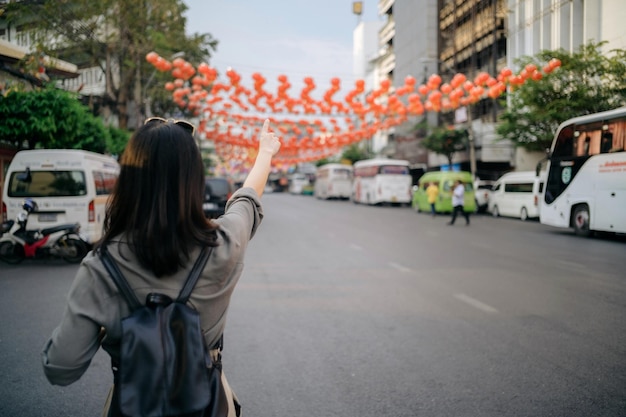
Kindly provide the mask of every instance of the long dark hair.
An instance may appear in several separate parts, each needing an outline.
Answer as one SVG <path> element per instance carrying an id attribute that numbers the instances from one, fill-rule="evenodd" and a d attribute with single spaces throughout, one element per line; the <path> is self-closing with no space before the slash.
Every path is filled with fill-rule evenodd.
<path id="1" fill-rule="evenodd" d="M 120 161 L 121 169 L 114 191 L 107 206 L 103 237 L 99 245 L 105 245 L 118 235 L 126 235 L 130 245 L 142 266 L 154 272 L 156 276 L 170 275 L 186 264 L 194 247 L 205 245 L 216 246 L 216 224 L 205 218 L 202 207 L 204 192 L 204 167 L 199 150 L 191 133 L 176 123 L 154 120 L 137 129 L 128 142 Z"/>

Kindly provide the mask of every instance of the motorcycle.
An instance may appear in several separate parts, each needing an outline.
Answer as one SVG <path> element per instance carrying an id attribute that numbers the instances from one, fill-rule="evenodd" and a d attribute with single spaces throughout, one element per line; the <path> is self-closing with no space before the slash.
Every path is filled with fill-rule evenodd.
<path id="1" fill-rule="evenodd" d="M 18 213 L 16 221 L 12 220 L 3 223 L 0 232 L 0 260 L 12 264 L 17 264 L 27 258 L 59 257 L 70 263 L 78 263 L 84 258 L 88 251 L 88 244 L 81 237 L 79 233 L 80 229 L 80 223 L 69 223 L 42 229 L 31 230 L 27 229 L 28 218 L 30 214 L 37 211 L 37 203 L 29 198 L 23 201 L 22 210 Z"/>

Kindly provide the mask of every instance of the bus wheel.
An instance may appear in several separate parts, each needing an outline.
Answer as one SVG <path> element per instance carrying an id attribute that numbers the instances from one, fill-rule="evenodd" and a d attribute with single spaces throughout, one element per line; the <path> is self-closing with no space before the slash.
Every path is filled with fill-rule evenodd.
<path id="1" fill-rule="evenodd" d="M 492 210 L 492 216 L 495 217 L 499 217 L 499 211 L 497 206 L 494 206 Z"/>
<path id="2" fill-rule="evenodd" d="M 583 204 L 575 208 L 573 216 L 573 222 L 575 233 L 578 235 L 587 237 L 591 236 L 592 233 L 589 227 L 589 222 L 590 216 L 589 209 L 587 205 Z"/>
<path id="3" fill-rule="evenodd" d="M 528 219 L 528 215 L 527 210 L 525 207 L 522 207 L 520 215 L 520 219 L 523 221 L 526 221 Z"/>

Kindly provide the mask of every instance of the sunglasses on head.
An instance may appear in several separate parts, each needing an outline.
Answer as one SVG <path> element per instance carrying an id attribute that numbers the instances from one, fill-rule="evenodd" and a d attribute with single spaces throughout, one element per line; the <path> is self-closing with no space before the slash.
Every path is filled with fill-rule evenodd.
<path id="1" fill-rule="evenodd" d="M 163 123 L 172 123 L 177 125 L 181 127 L 187 131 L 193 136 L 195 132 L 195 126 L 189 122 L 183 120 L 171 119 L 167 119 L 160 117 L 151 117 L 145 120 L 144 125 L 153 122 L 157 121 Z"/>

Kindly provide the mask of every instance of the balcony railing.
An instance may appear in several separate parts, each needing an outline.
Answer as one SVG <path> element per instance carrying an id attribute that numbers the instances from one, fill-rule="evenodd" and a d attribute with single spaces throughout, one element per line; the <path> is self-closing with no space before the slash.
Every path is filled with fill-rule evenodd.
<path id="1" fill-rule="evenodd" d="M 379 44 L 382 45 L 387 44 L 395 35 L 395 22 L 393 18 L 394 17 L 390 17 L 384 26 L 380 29 L 379 34 Z"/>
<path id="2" fill-rule="evenodd" d="M 381 74 L 388 74 L 394 70 L 395 68 L 395 54 L 392 49 L 391 51 L 380 60 L 379 69 Z"/>
<path id="3" fill-rule="evenodd" d="M 393 6 L 394 2 L 394 0 L 379 0 L 378 5 L 378 14 L 381 15 L 386 14 L 391 7 Z"/>

